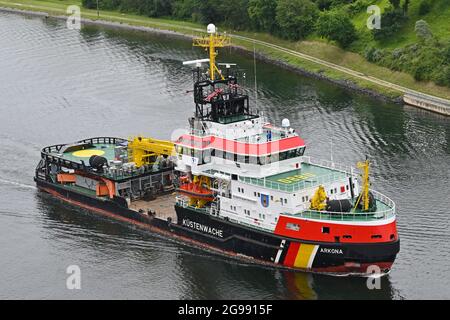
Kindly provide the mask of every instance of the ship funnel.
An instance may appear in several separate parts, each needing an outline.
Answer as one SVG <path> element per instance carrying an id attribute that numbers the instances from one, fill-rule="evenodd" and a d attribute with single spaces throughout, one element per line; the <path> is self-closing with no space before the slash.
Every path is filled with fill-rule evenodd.
<path id="1" fill-rule="evenodd" d="M 290 127 L 290 123 L 289 119 L 285 118 L 282 120 L 282 127 L 284 128 L 288 128 Z"/>
<path id="2" fill-rule="evenodd" d="M 211 23 L 212 24 L 208 24 L 207 29 L 207 33 L 210 34 L 215 34 L 216 32 L 216 27 L 215 25 Z"/>

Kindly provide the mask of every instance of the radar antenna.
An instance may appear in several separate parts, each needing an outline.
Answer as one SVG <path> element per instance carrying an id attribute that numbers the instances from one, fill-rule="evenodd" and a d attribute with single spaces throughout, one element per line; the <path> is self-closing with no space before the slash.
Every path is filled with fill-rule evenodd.
<path id="1" fill-rule="evenodd" d="M 231 45 L 231 38 L 225 34 L 223 35 L 219 35 L 214 24 L 209 24 L 207 27 L 207 32 L 210 36 L 204 36 L 193 39 L 193 45 L 205 48 L 205 50 L 209 51 L 209 61 L 210 65 L 209 70 L 210 76 L 210 80 L 215 81 L 216 72 L 223 81 L 225 79 L 221 72 L 217 67 L 215 63 L 216 56 L 219 55 L 215 48 L 219 48 Z"/>

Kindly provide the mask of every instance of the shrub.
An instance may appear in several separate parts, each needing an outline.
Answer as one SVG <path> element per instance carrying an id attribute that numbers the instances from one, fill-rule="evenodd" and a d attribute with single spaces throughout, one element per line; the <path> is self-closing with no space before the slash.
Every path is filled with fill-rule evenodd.
<path id="1" fill-rule="evenodd" d="M 425 15 L 431 11 L 431 6 L 432 8 L 431 2 L 428 0 L 422 0 L 419 6 L 419 15 L 421 16 Z"/>
<path id="2" fill-rule="evenodd" d="M 372 30 L 374 38 L 377 40 L 383 40 L 388 38 L 395 33 L 398 32 L 405 22 L 406 22 L 407 18 L 401 10 L 395 9 L 390 8 L 383 12 L 381 16 L 381 28 Z"/>
<path id="3" fill-rule="evenodd" d="M 303 38 L 310 34 L 314 29 L 314 23 L 318 14 L 318 10 L 315 4 L 314 4 L 309 0 L 278 0 L 276 10 L 276 21 L 280 28 L 280 35 L 291 40 L 298 40 Z"/>
<path id="4" fill-rule="evenodd" d="M 330 40 L 336 41 L 340 46 L 344 48 L 349 46 L 357 37 L 356 30 L 349 17 L 341 13 L 337 12 L 328 12 L 321 14 L 317 22 L 317 33 L 321 36 L 326 38 Z"/>
<path id="5" fill-rule="evenodd" d="M 433 36 L 428 24 L 425 20 L 417 20 L 415 24 L 415 28 L 416 36 L 418 37 L 420 41 L 425 41 L 432 38 L 432 36 Z"/>

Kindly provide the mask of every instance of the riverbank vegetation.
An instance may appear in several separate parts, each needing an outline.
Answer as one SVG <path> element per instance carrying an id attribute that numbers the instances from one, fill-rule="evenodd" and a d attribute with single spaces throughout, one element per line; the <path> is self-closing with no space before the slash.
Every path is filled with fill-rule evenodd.
<path id="1" fill-rule="evenodd" d="M 386 51 L 392 50 L 398 46 L 405 46 L 413 44 L 416 40 L 415 25 L 409 27 L 410 19 L 403 28 L 410 31 L 401 33 L 393 44 L 389 41 L 377 42 L 371 38 L 365 39 L 365 35 L 361 31 L 362 26 L 366 24 L 368 14 L 356 9 L 357 14 L 351 16 L 350 22 L 356 27 L 357 39 L 344 48 L 337 43 L 341 40 L 322 38 L 317 28 L 304 39 L 296 41 L 283 38 L 276 34 L 278 26 L 273 18 L 255 20 L 251 18 L 251 23 L 258 21 L 258 26 L 249 26 L 244 30 L 228 26 L 228 20 L 221 20 L 220 27 L 222 31 L 226 30 L 233 35 L 233 44 L 251 52 L 255 48 L 258 53 L 274 61 L 280 62 L 289 67 L 293 67 L 348 86 L 370 91 L 394 99 L 398 99 L 406 89 L 414 90 L 439 97 L 450 99 L 450 88 L 438 85 L 431 81 L 418 81 L 411 75 L 402 71 L 397 71 L 368 61 L 365 57 L 365 46 L 360 45 L 363 41 L 373 45 L 374 49 Z M 119 9 L 101 9 L 99 18 L 96 9 L 83 8 L 81 13 L 83 18 L 93 21 L 101 20 L 103 24 L 113 23 L 123 26 L 149 27 L 155 29 L 172 31 L 190 36 L 199 34 L 205 30 L 205 23 L 201 22 L 194 16 L 190 18 L 179 18 L 172 15 L 168 16 L 149 17 L 135 12 L 123 12 Z M 0 0 L 0 7 L 8 7 L 14 9 L 44 12 L 54 16 L 62 16 L 68 14 L 66 10 L 69 5 L 81 5 L 81 0 Z M 446 25 L 447 20 L 438 15 L 428 22 L 434 37 L 441 39 L 450 38 L 450 32 L 449 28 L 436 29 L 436 25 Z M 334 10 L 323 11 L 318 5 L 319 11 L 318 19 L 324 14 L 333 14 Z M 271 17 L 258 12 L 266 12 L 262 9 L 254 13 L 264 17 Z M 373 1 L 381 5 L 389 1 Z M 393 84 L 404 87 L 398 91 Z M 382 83 L 376 79 L 383 79 L 390 82 Z M 268 46 L 269 44 L 277 45 L 279 49 Z M 267 4 L 274 4 L 273 0 L 267 0 Z M 327 28 L 323 28 L 323 34 L 327 33 Z M 253 30 L 273 30 L 265 32 Z M 253 41 L 265 41 L 260 44 Z M 339 69 L 347 67 L 347 71 Z M 445 16 L 449 11 L 443 11 Z M 248 38 L 239 38 L 243 36 Z"/>
<path id="2" fill-rule="evenodd" d="M 100 8 L 155 17 L 167 17 L 204 24 L 214 22 L 228 29 L 239 31 L 252 31 L 268 33 L 276 37 L 293 41 L 305 40 L 325 41 L 361 55 L 368 61 L 393 70 L 407 72 L 419 81 L 432 81 L 440 85 L 450 87 L 450 32 L 448 22 L 450 18 L 450 2 L 446 0 L 383 0 L 379 1 L 367 0 L 99 0 Z M 375 3 L 381 10 L 381 29 L 368 29 L 366 23 L 369 16 L 366 9 Z M 82 0 L 83 6 L 92 9 L 96 7 L 96 0 Z"/>

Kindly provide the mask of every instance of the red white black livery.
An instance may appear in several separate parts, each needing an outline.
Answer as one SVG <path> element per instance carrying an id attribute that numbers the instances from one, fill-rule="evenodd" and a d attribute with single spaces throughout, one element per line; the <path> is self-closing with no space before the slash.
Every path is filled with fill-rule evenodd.
<path id="1" fill-rule="evenodd" d="M 194 88 L 195 114 L 189 121 L 189 129 L 173 143 L 139 137 L 130 141 L 114 138 L 98 138 L 85 140 L 71 145 L 62 145 L 44 148 L 35 179 L 40 188 L 62 199 L 102 215 L 139 226 L 203 249 L 255 263 L 305 271 L 338 274 L 366 274 L 378 269 L 383 273 L 389 272 L 399 250 L 394 201 L 369 187 L 369 160 L 357 164 L 363 175 L 355 169 L 324 160 L 316 160 L 305 155 L 305 143 L 285 118 L 279 127 L 272 124 L 257 110 L 250 108 L 249 98 L 239 84 L 237 74 L 232 71 L 228 63 L 223 73 L 215 64 L 216 48 L 229 44 L 229 37 L 217 33 L 214 25 L 208 25 L 208 36 L 195 39 L 193 44 L 209 49 L 209 59 L 190 61 L 184 64 L 194 64 Z M 203 74 L 200 66 L 209 61 L 209 70 Z M 89 156 L 89 166 L 81 158 Z"/>

